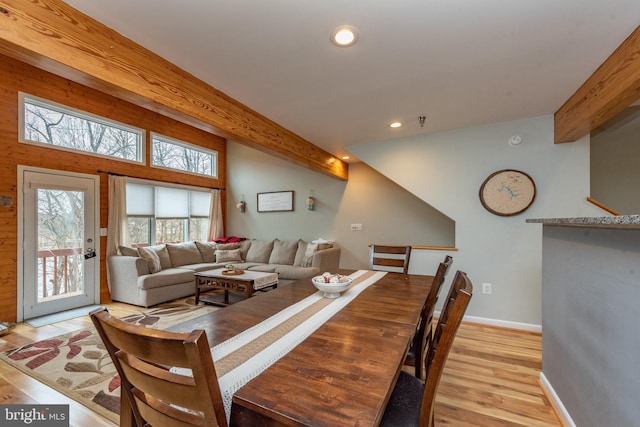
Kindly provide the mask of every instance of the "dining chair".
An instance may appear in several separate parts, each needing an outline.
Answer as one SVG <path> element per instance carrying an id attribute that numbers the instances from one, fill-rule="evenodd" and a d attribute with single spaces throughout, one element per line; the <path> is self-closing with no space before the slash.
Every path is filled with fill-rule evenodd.
<path id="1" fill-rule="evenodd" d="M 447 358 L 473 292 L 472 283 L 464 272 L 458 271 L 454 277 L 453 281 L 438 320 L 430 346 L 425 349 L 425 366 L 426 378 L 424 382 L 414 376 L 402 371 L 393 390 L 380 424 L 383 427 L 407 427 L 411 426 L 428 427 L 434 426 L 434 410 L 436 393 Z"/>
<path id="2" fill-rule="evenodd" d="M 110 315 L 105 307 L 91 312 L 90 316 L 106 348 L 121 379 L 121 397 L 120 426 L 183 426 L 187 425 L 227 427 L 227 421 L 216 373 L 205 331 L 195 330 L 191 332 L 170 332 L 127 323 Z M 190 369 L 193 376 L 181 375 L 170 371 L 171 366 Z"/>
<path id="3" fill-rule="evenodd" d="M 411 252 L 411 246 L 389 245 L 370 244 L 370 270 L 397 272 L 407 274 L 408 270 Z"/>
<path id="4" fill-rule="evenodd" d="M 433 317 L 434 311 L 442 285 L 453 262 L 453 258 L 447 255 L 439 265 L 435 275 L 424 305 L 422 309 L 421 318 L 416 331 L 412 345 L 405 359 L 404 365 L 415 367 L 415 376 L 421 380 L 423 376 L 423 349 L 429 348 L 433 335 Z"/>

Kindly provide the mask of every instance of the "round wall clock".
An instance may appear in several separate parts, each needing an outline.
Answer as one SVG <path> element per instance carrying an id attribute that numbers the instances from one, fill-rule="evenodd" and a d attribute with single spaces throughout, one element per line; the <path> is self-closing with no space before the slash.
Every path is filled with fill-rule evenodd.
<path id="1" fill-rule="evenodd" d="M 518 214 L 524 211 L 533 203 L 536 193 L 536 188 L 533 179 L 525 173 L 517 170 L 505 169 L 496 172 L 487 177 L 480 188 L 479 196 L 482 204 L 488 211 L 496 215 L 505 216 L 510 216 Z"/>

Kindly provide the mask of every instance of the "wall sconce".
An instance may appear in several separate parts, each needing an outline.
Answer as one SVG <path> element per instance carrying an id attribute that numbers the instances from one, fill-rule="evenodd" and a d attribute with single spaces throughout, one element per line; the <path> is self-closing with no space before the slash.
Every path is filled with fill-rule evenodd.
<path id="1" fill-rule="evenodd" d="M 245 213 L 246 209 L 246 203 L 244 199 L 244 195 L 242 195 L 242 197 L 241 201 L 237 203 L 236 207 L 239 209 L 240 213 Z"/>
<path id="2" fill-rule="evenodd" d="M 315 203 L 316 201 L 312 194 L 312 193 L 307 197 L 306 201 L 308 208 L 308 210 L 314 210 Z"/>

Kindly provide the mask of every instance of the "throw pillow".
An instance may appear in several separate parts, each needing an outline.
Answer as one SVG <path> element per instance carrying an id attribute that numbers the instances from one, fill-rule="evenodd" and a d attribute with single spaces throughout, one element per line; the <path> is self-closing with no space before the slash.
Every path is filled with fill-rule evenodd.
<path id="1" fill-rule="evenodd" d="M 273 249 L 270 255 L 268 264 L 293 265 L 295 258 L 296 252 L 298 248 L 298 241 L 288 242 L 283 241 L 276 239 L 274 242 Z"/>
<path id="2" fill-rule="evenodd" d="M 265 264 L 269 262 L 269 258 L 273 248 L 274 241 L 253 240 L 249 249 L 247 253 L 246 262 L 266 263 Z"/>
<path id="3" fill-rule="evenodd" d="M 302 266 L 305 267 L 310 267 L 312 266 L 313 256 L 317 250 L 318 248 L 318 244 L 313 243 L 309 243 L 307 246 L 304 257 L 303 256 Z"/>
<path id="4" fill-rule="evenodd" d="M 166 244 L 171 261 L 172 267 L 179 267 L 179 266 L 195 264 L 203 262 L 202 256 L 195 243 L 196 242 L 186 242 L 178 244 Z"/>
<path id="5" fill-rule="evenodd" d="M 240 248 L 240 244 L 238 243 L 230 243 L 228 244 L 218 244 L 216 245 L 216 249 L 225 250 L 237 249 Z"/>
<path id="6" fill-rule="evenodd" d="M 240 249 L 221 250 L 217 249 L 215 253 L 216 258 L 216 262 L 220 263 L 233 262 L 242 262 L 241 253 Z"/>
<path id="7" fill-rule="evenodd" d="M 202 257 L 203 262 L 210 263 L 215 262 L 215 252 L 217 248 L 216 243 L 210 242 L 200 242 L 196 241 L 195 243 Z"/>
<path id="8" fill-rule="evenodd" d="M 124 246 L 119 246 L 118 248 L 121 255 L 124 256 L 129 256 L 140 257 L 139 253 L 137 249 Z"/>
<path id="9" fill-rule="evenodd" d="M 141 257 L 147 261 L 149 268 L 150 273 L 156 273 L 162 270 L 160 259 L 156 251 L 149 247 L 142 247 L 138 250 Z"/>
<path id="10" fill-rule="evenodd" d="M 148 248 L 156 252 L 160 260 L 161 267 L 163 270 L 172 268 L 172 265 L 170 257 L 165 244 L 158 244 L 160 245 L 149 246 Z"/>

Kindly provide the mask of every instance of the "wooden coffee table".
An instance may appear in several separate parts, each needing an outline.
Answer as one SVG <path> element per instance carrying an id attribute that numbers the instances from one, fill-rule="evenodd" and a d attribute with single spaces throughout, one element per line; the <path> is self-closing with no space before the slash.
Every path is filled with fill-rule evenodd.
<path id="1" fill-rule="evenodd" d="M 244 270 L 241 274 L 232 273 L 222 268 L 195 273 L 195 304 L 197 305 L 201 299 L 205 303 L 221 306 L 226 306 L 240 299 L 236 297 L 230 297 L 229 291 L 237 293 L 244 293 L 246 298 L 250 298 L 255 291 L 262 290 L 269 288 L 277 288 L 278 282 L 278 274 L 255 271 Z M 211 291 L 212 290 L 222 290 L 225 292 L 200 296 L 200 292 Z"/>

